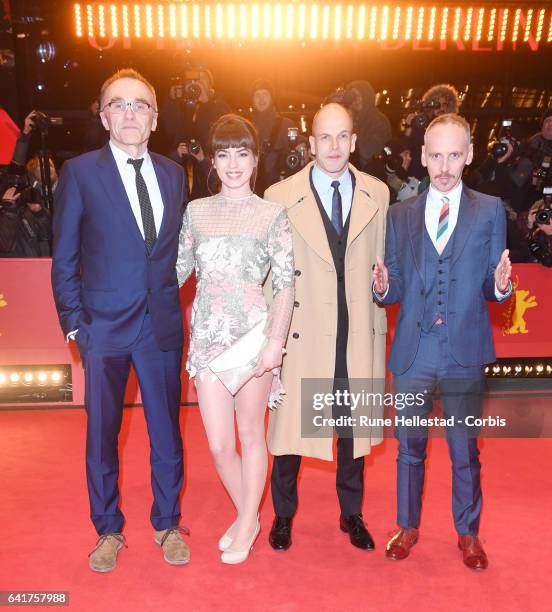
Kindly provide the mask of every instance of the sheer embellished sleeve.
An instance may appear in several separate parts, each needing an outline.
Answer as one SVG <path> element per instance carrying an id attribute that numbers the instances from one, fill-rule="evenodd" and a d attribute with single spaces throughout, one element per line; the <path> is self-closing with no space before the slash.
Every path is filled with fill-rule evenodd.
<path id="1" fill-rule="evenodd" d="M 179 288 L 181 287 L 189 277 L 195 268 L 195 263 L 193 237 L 192 232 L 189 205 L 184 214 L 182 227 L 180 232 L 176 268 Z"/>
<path id="2" fill-rule="evenodd" d="M 278 340 L 284 345 L 286 340 L 293 310 L 294 298 L 294 265 L 291 226 L 286 212 L 283 208 L 276 216 L 268 229 L 268 251 L 271 265 L 273 301 L 270 308 L 265 333 L 269 338 Z"/>

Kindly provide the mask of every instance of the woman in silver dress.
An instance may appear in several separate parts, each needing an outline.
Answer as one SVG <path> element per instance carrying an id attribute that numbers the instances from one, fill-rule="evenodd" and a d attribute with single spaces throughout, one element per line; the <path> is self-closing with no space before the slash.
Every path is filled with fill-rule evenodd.
<path id="1" fill-rule="evenodd" d="M 220 191 L 215 195 L 190 202 L 186 210 L 180 237 L 177 271 L 180 286 L 196 270 L 196 294 L 192 310 L 190 346 L 186 365 L 190 378 L 195 378 L 200 410 L 217 471 L 236 508 L 237 517 L 219 542 L 222 562 L 236 564 L 246 560 L 260 529 L 258 512 L 267 472 L 267 454 L 264 425 L 266 405 L 274 406 L 283 392 L 279 374 L 294 301 L 294 272 L 291 230 L 285 209 L 279 205 L 265 201 L 253 193 L 258 156 L 258 141 L 254 126 L 244 118 L 231 114 L 221 117 L 213 126 L 210 140 L 213 168 L 220 184 Z M 267 305 L 262 288 L 270 268 L 273 300 Z M 241 456 L 236 452 L 234 414 L 241 448 Z"/>

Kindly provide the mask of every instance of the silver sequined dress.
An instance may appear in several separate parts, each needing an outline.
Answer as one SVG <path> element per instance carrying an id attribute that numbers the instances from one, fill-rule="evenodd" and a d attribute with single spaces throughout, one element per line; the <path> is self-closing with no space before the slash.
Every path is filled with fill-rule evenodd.
<path id="1" fill-rule="evenodd" d="M 190 345 L 186 367 L 191 378 L 215 358 L 268 315 L 264 333 L 269 338 L 275 338 L 285 344 L 294 304 L 294 268 L 291 230 L 285 209 L 281 206 L 264 200 L 255 195 L 244 198 L 231 199 L 218 194 L 211 197 L 194 200 L 187 206 L 180 235 L 177 269 L 178 280 L 180 287 L 195 269 L 196 275 L 196 294 L 192 309 Z M 270 268 L 272 272 L 273 303 L 268 308 L 262 288 Z M 280 382 L 277 376 L 271 397 L 275 397 Z"/>

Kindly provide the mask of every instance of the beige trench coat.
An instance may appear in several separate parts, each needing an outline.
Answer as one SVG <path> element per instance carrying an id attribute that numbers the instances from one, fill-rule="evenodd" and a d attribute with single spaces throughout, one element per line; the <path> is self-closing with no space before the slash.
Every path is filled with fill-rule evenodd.
<path id="1" fill-rule="evenodd" d="M 286 206 L 293 233 L 293 246 L 296 272 L 295 303 L 282 369 L 282 381 L 286 392 L 283 403 L 269 413 L 268 442 L 269 450 L 273 455 L 294 454 L 328 460 L 333 460 L 333 428 L 328 435 L 302 436 L 301 380 L 307 378 L 317 378 L 333 381 L 335 363 L 337 324 L 337 277 L 323 222 L 308 178 L 312 163 L 297 174 L 270 187 L 265 194 L 266 199 Z M 349 379 L 385 379 L 386 332 L 387 328 L 385 310 L 376 306 L 371 298 L 372 268 L 378 254 L 383 260 L 386 216 L 389 200 L 389 191 L 384 183 L 349 166 L 356 179 L 345 258 L 345 283 L 349 320 L 347 355 Z M 361 435 L 355 429 L 354 458 L 369 454 L 372 446 L 381 442 L 381 430 L 372 430 L 362 427 Z M 268 297 L 270 282 L 269 278 L 265 288 Z M 331 392 L 331 382 L 326 391 Z"/>

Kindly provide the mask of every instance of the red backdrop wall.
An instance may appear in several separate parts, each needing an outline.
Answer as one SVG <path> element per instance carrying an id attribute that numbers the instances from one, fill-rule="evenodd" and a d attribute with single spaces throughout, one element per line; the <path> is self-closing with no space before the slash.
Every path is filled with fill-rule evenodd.
<path id="1" fill-rule="evenodd" d="M 82 405 L 84 396 L 84 380 L 79 355 L 74 343 L 66 344 L 59 325 L 50 286 L 51 259 L 2 259 L 0 263 L 0 366 L 13 365 L 23 365 L 72 364 L 73 404 Z M 499 357 L 544 357 L 552 355 L 552 326 L 549 321 L 552 310 L 552 270 L 534 264 L 517 264 L 513 270 L 514 297 L 504 305 L 490 304 L 496 350 Z M 188 324 L 194 293 L 193 279 L 181 289 L 181 303 L 186 323 L 185 334 L 186 339 L 190 330 Z M 182 379 L 182 401 L 196 403 L 195 389 L 183 368 Z M 140 403 L 140 398 L 135 378 L 131 375 L 125 399 L 126 403 Z M 388 308 L 388 343 L 392 340 L 397 308 Z"/>

